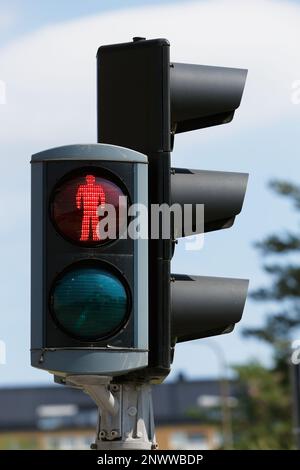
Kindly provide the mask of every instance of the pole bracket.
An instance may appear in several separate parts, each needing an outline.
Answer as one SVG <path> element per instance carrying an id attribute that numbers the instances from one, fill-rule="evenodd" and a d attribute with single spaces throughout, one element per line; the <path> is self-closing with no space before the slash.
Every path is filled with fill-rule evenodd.
<path id="1" fill-rule="evenodd" d="M 105 377 L 89 375 L 76 375 L 67 377 L 66 384 L 75 387 L 83 389 L 91 397 L 98 407 L 99 412 L 96 439 L 90 448 L 102 450 L 148 449 L 149 450 L 157 448 L 155 432 L 151 388 L 151 385 L 147 383 L 113 383 L 111 377 Z"/>

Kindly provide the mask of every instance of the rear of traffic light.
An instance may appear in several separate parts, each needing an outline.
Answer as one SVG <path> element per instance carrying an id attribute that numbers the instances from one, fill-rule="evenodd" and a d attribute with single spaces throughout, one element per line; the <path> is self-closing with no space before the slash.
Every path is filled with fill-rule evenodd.
<path id="1" fill-rule="evenodd" d="M 65 374 L 100 374 L 119 375 L 148 365 L 148 269 L 147 265 L 148 253 L 147 240 L 130 239 L 126 234 L 128 224 L 127 211 L 129 205 L 139 202 L 147 206 L 147 157 L 131 150 L 108 145 L 95 144 L 66 146 L 45 151 L 32 156 L 32 365 L 53 372 L 58 376 Z M 109 224 L 105 225 L 105 215 L 109 218 Z"/>
<path id="2" fill-rule="evenodd" d="M 196 212 L 196 204 L 204 204 L 204 225 L 197 233 L 231 227 L 235 217 L 241 210 L 247 183 L 246 174 L 176 169 L 171 170 L 170 157 L 175 134 L 230 122 L 242 98 L 247 71 L 240 69 L 171 63 L 169 59 L 169 42 L 163 39 L 149 40 L 135 37 L 134 42 L 100 47 L 97 54 L 98 72 L 98 141 L 128 147 L 146 154 L 149 162 L 149 204 L 192 204 L 193 219 Z M 149 240 L 149 363 L 147 368 L 137 373 L 152 380 L 161 380 L 170 370 L 172 345 L 177 342 L 225 333 L 232 330 L 235 323 L 240 320 L 246 298 L 248 281 L 235 279 L 182 276 L 170 276 L 170 263 L 174 238 L 192 234 L 179 232 L 175 223 L 173 235 L 167 239 Z"/>
<path id="3" fill-rule="evenodd" d="M 150 209 L 152 204 L 171 204 L 170 179 L 171 126 L 170 105 L 170 70 L 169 43 L 164 38 L 146 41 L 136 37 L 134 42 L 99 47 L 97 56 L 98 85 L 98 141 L 130 148 L 143 153 L 148 156 L 148 204 Z M 170 299 L 170 262 L 172 254 L 172 239 L 149 240 L 149 310 L 151 317 L 149 324 L 149 368 L 141 373 L 152 379 L 164 377 L 169 373 L 171 360 Z"/>

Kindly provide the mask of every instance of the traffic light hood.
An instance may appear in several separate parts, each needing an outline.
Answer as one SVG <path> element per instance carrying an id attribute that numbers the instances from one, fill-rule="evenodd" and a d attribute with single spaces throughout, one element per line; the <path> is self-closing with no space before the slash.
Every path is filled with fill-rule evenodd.
<path id="1" fill-rule="evenodd" d="M 241 69 L 178 63 L 172 63 L 170 74 L 171 114 L 171 128 L 173 133 L 179 133 L 230 122 L 234 115 L 235 110 L 239 107 L 243 92 L 247 74 L 247 70 Z"/>
<path id="2" fill-rule="evenodd" d="M 248 280 L 228 278 L 179 275 L 173 275 L 173 281 L 171 284 L 171 336 L 174 343 L 198 339 L 205 337 L 217 335 L 229 332 L 233 330 L 235 324 L 241 319 L 247 295 L 248 285 Z"/>
<path id="3" fill-rule="evenodd" d="M 195 229 L 196 204 L 204 204 L 204 222 L 203 231 L 207 232 L 231 227 L 233 225 L 235 218 L 241 211 L 247 186 L 248 174 L 242 173 L 214 171 L 196 170 L 178 168 L 174 168 L 171 175 L 171 196 L 172 204 L 177 203 L 181 205 L 183 210 L 185 204 L 193 204 L 192 212 L 193 218 L 193 231 L 189 231 L 185 226 L 182 236 L 186 236 L 197 233 Z M 178 233 L 176 226 L 174 226 L 174 234 Z M 182 225 L 179 230 L 184 226 Z"/>

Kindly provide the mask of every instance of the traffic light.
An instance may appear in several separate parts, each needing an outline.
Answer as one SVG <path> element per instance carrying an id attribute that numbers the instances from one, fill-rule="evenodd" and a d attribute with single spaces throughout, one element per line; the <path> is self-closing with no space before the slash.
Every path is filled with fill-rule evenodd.
<path id="1" fill-rule="evenodd" d="M 73 145 L 50 149 L 32 156 L 32 244 L 31 251 L 32 261 L 31 298 L 32 306 L 31 361 L 33 366 L 53 372 L 57 376 L 80 374 L 120 375 L 147 366 L 148 360 L 148 239 L 126 237 L 129 220 L 128 207 L 136 203 L 148 205 L 148 170 L 147 157 L 135 151 L 110 145 L 95 144 L 91 145 Z"/>
<path id="2" fill-rule="evenodd" d="M 130 148 L 147 155 L 149 164 L 148 193 L 149 208 L 155 205 L 170 205 L 175 203 L 184 208 L 188 203 L 192 218 L 191 229 L 183 231 L 177 226 L 179 220 L 170 222 L 172 229 L 168 237 L 164 237 L 160 229 L 158 240 L 149 238 L 149 347 L 148 366 L 131 376 L 158 382 L 162 381 L 171 368 L 173 346 L 178 342 L 229 332 L 241 317 L 247 293 L 248 280 L 176 275 L 170 275 L 170 265 L 176 237 L 226 228 L 232 225 L 237 214 L 241 211 L 247 182 L 247 174 L 203 171 L 171 168 L 170 155 L 173 148 L 175 134 L 230 122 L 241 101 L 247 72 L 241 69 L 174 63 L 170 62 L 170 45 L 166 39 L 147 40 L 137 36 L 132 42 L 99 47 L 97 55 L 98 117 L 98 141 Z M 204 204 L 204 224 L 196 225 L 197 204 Z M 151 218 L 149 214 L 149 227 L 151 227 Z"/>
<path id="3" fill-rule="evenodd" d="M 175 343 L 230 332 L 241 317 L 247 293 L 248 280 L 170 274 L 170 265 L 177 238 L 231 227 L 242 208 L 248 174 L 171 168 L 170 158 L 175 134 L 229 122 L 240 103 L 246 78 L 246 70 L 176 63 L 170 62 L 168 40 L 135 38 L 133 42 L 100 47 L 97 54 L 98 122 L 98 144 L 65 146 L 44 151 L 32 156 L 32 366 L 53 372 L 56 377 L 80 375 L 127 376 L 125 380 L 160 382 L 169 374 Z M 137 232 L 146 230 L 146 236 L 131 237 L 129 228 L 136 212 L 136 203 L 146 208 L 148 220 L 143 219 L 134 226 Z M 157 235 L 153 237 L 153 208 L 157 208 L 159 221 Z M 181 209 L 179 218 L 174 216 L 173 206 Z M 166 218 L 169 231 L 164 233 Z M 186 214 L 190 223 L 184 224 Z"/>

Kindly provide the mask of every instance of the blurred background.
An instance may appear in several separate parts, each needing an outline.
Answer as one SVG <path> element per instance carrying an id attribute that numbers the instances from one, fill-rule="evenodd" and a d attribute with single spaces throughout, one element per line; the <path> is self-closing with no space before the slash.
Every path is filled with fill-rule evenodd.
<path id="1" fill-rule="evenodd" d="M 30 249 L 30 156 L 39 151 L 64 144 L 96 142 L 96 52 L 99 45 L 130 41 L 133 36 L 166 37 L 171 42 L 171 61 L 245 68 L 249 71 L 241 106 L 231 124 L 177 136 L 172 157 L 172 166 L 202 169 L 249 172 L 250 176 L 243 210 L 230 230 L 206 234 L 202 251 L 190 253 L 185 250 L 184 242 L 179 241 L 172 264 L 173 272 L 250 279 L 250 292 L 242 320 L 230 335 L 177 345 L 172 371 L 166 382 L 153 390 L 159 448 L 174 449 L 287 449 L 299 446 L 299 373 L 298 366 L 300 339 L 300 244 L 299 221 L 300 199 L 299 170 L 300 64 L 298 45 L 300 41 L 300 2 L 295 0 L 148 0 L 72 1 L 0 0 L 0 212 L 1 216 L 0 311 L 0 448 L 88 448 L 93 439 L 97 413 L 91 400 L 81 392 L 52 384 L 52 375 L 30 368 Z"/>

